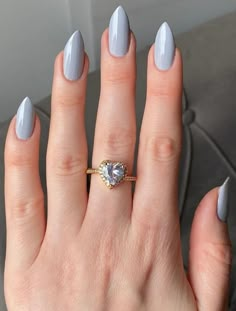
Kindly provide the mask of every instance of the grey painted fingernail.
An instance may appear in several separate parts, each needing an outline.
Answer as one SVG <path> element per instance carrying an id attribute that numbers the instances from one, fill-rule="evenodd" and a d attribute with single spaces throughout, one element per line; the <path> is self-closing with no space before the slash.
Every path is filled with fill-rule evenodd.
<path id="1" fill-rule="evenodd" d="M 225 222 L 227 221 L 228 213 L 228 200 L 229 184 L 230 178 L 228 177 L 223 184 L 219 189 L 218 196 L 217 209 L 217 213 L 218 217 L 221 221 Z"/>
<path id="2" fill-rule="evenodd" d="M 160 27 L 157 33 L 155 41 L 155 53 L 154 51 L 155 63 L 159 70 L 168 70 L 171 66 L 173 62 L 175 53 L 175 43 L 173 34 L 170 27 L 167 22 L 164 22 Z"/>
<path id="3" fill-rule="evenodd" d="M 111 17 L 109 25 L 109 49 L 111 54 L 117 57 L 121 57 L 125 55 L 128 51 L 129 47 L 130 35 L 130 28 L 128 16 L 122 6 L 119 6 L 114 12 Z"/>
<path id="4" fill-rule="evenodd" d="M 80 78 L 83 71 L 85 54 L 84 51 L 84 43 L 83 38 L 80 32 L 81 31 L 76 30 L 72 35 L 68 41 L 64 49 L 64 74 L 67 79 L 72 81 L 76 80 Z"/>
<path id="5" fill-rule="evenodd" d="M 34 127 L 35 116 L 35 112 L 34 107 L 31 101 L 27 96 L 22 102 L 19 107 L 17 111 L 16 120 L 16 134 L 19 139 L 26 140 L 32 135 Z"/>

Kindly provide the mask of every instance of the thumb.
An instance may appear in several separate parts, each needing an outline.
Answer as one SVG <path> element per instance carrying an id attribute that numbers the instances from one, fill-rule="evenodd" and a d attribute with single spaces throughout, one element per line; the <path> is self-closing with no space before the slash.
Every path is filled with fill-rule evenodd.
<path id="1" fill-rule="evenodd" d="M 228 232 L 227 222 L 228 208 L 228 197 L 229 179 L 228 177 L 222 186 L 213 189 L 207 193 L 200 203 L 195 213 L 190 239 L 189 268 L 188 274 L 189 280 L 194 292 L 198 306 L 198 311 L 217 311 L 228 310 L 227 307 L 229 288 L 229 284 L 230 270 L 232 257 L 231 244 Z"/>

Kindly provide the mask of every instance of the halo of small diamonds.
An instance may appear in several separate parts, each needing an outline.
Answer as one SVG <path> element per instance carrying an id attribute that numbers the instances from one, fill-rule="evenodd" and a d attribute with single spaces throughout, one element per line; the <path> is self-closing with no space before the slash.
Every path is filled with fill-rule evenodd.
<path id="1" fill-rule="evenodd" d="M 99 166 L 98 171 L 103 181 L 109 189 L 111 189 L 115 187 L 125 180 L 124 179 L 127 175 L 127 168 L 125 164 L 121 162 L 107 160 L 103 160 Z"/>

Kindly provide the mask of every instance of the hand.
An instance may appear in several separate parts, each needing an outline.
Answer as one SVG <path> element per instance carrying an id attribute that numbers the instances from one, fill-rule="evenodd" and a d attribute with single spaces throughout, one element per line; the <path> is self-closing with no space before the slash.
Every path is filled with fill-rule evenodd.
<path id="1" fill-rule="evenodd" d="M 87 191 L 87 161 L 88 155 L 84 122 L 86 82 L 88 71 L 88 58 L 83 49 L 83 39 L 78 31 L 72 36 L 63 52 L 58 55 L 55 61 L 51 108 L 51 118 L 47 157 L 47 181 L 48 205 L 47 223 L 44 211 L 44 196 L 41 186 L 38 168 L 40 125 L 38 117 L 34 117 L 33 107 L 28 97 L 21 105 L 9 128 L 5 148 L 5 196 L 7 231 L 7 249 L 5 271 L 5 294 L 8 310 L 37 310 L 126 311 L 138 310 L 215 311 L 226 310 L 231 259 L 231 248 L 226 223 L 228 182 L 222 187 L 218 204 L 218 186 L 206 194 L 196 210 L 192 229 L 190 243 L 189 272 L 186 276 L 183 266 L 177 201 L 178 169 L 182 143 L 181 108 L 182 86 L 182 64 L 180 52 L 175 46 L 171 31 L 165 22 L 159 30 L 155 44 L 151 47 L 148 58 L 147 89 L 146 105 L 141 128 L 137 168 L 137 181 L 133 197 L 130 182 L 123 182 L 110 191 L 97 173 L 92 175 L 89 195 Z M 97 168 L 103 159 L 126 162 L 130 176 L 133 165 L 136 133 L 135 110 L 135 80 L 136 76 L 135 53 L 135 39 L 133 33 L 129 31 L 128 20 L 122 8 L 118 8 L 111 19 L 109 31 L 104 32 L 101 42 L 101 92 L 97 117 L 93 154 L 92 167 Z"/>

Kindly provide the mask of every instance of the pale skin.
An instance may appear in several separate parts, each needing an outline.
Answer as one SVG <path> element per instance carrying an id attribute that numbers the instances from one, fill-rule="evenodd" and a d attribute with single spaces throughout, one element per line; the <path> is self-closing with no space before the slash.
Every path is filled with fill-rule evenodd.
<path id="1" fill-rule="evenodd" d="M 26 141 L 19 140 L 15 133 L 15 116 L 9 127 L 5 148 L 5 192 L 7 235 L 7 246 L 5 270 L 5 294 L 8 311 L 22 310 L 47 311 L 63 310 L 94 311 L 140 311 L 168 310 L 183 311 L 218 311 L 227 310 L 227 305 L 231 257 L 231 247 L 226 224 L 219 220 L 216 213 L 218 186 L 208 192 L 197 208 L 192 227 L 190 243 L 189 270 L 185 273 L 182 260 L 177 195 L 179 163 L 182 144 L 181 112 L 182 82 L 182 61 L 180 52 L 177 48 L 173 64 L 169 71 L 159 71 L 155 65 L 152 45 L 148 57 L 147 90 L 146 101 L 140 136 L 137 166 L 137 180 L 134 195 L 129 181 L 111 190 L 107 188 L 97 174 L 92 175 L 90 190 L 87 194 L 87 180 L 88 154 L 84 123 L 85 95 L 89 61 L 86 55 L 83 73 L 80 79 L 72 82 L 65 79 L 63 72 L 63 51 L 56 57 L 52 93 L 50 130 L 47 154 L 47 176 L 48 210 L 47 221 L 44 211 L 44 197 L 40 182 L 38 165 L 39 149 L 40 123 L 37 116 L 32 136 Z M 132 32 L 129 50 L 125 57 L 117 58 L 108 53 L 108 30 L 104 31 L 101 42 L 101 89 L 94 142 L 92 167 L 96 168 L 103 159 L 126 162 L 131 176 L 133 166 L 136 130 L 135 112 L 136 42 Z"/>

